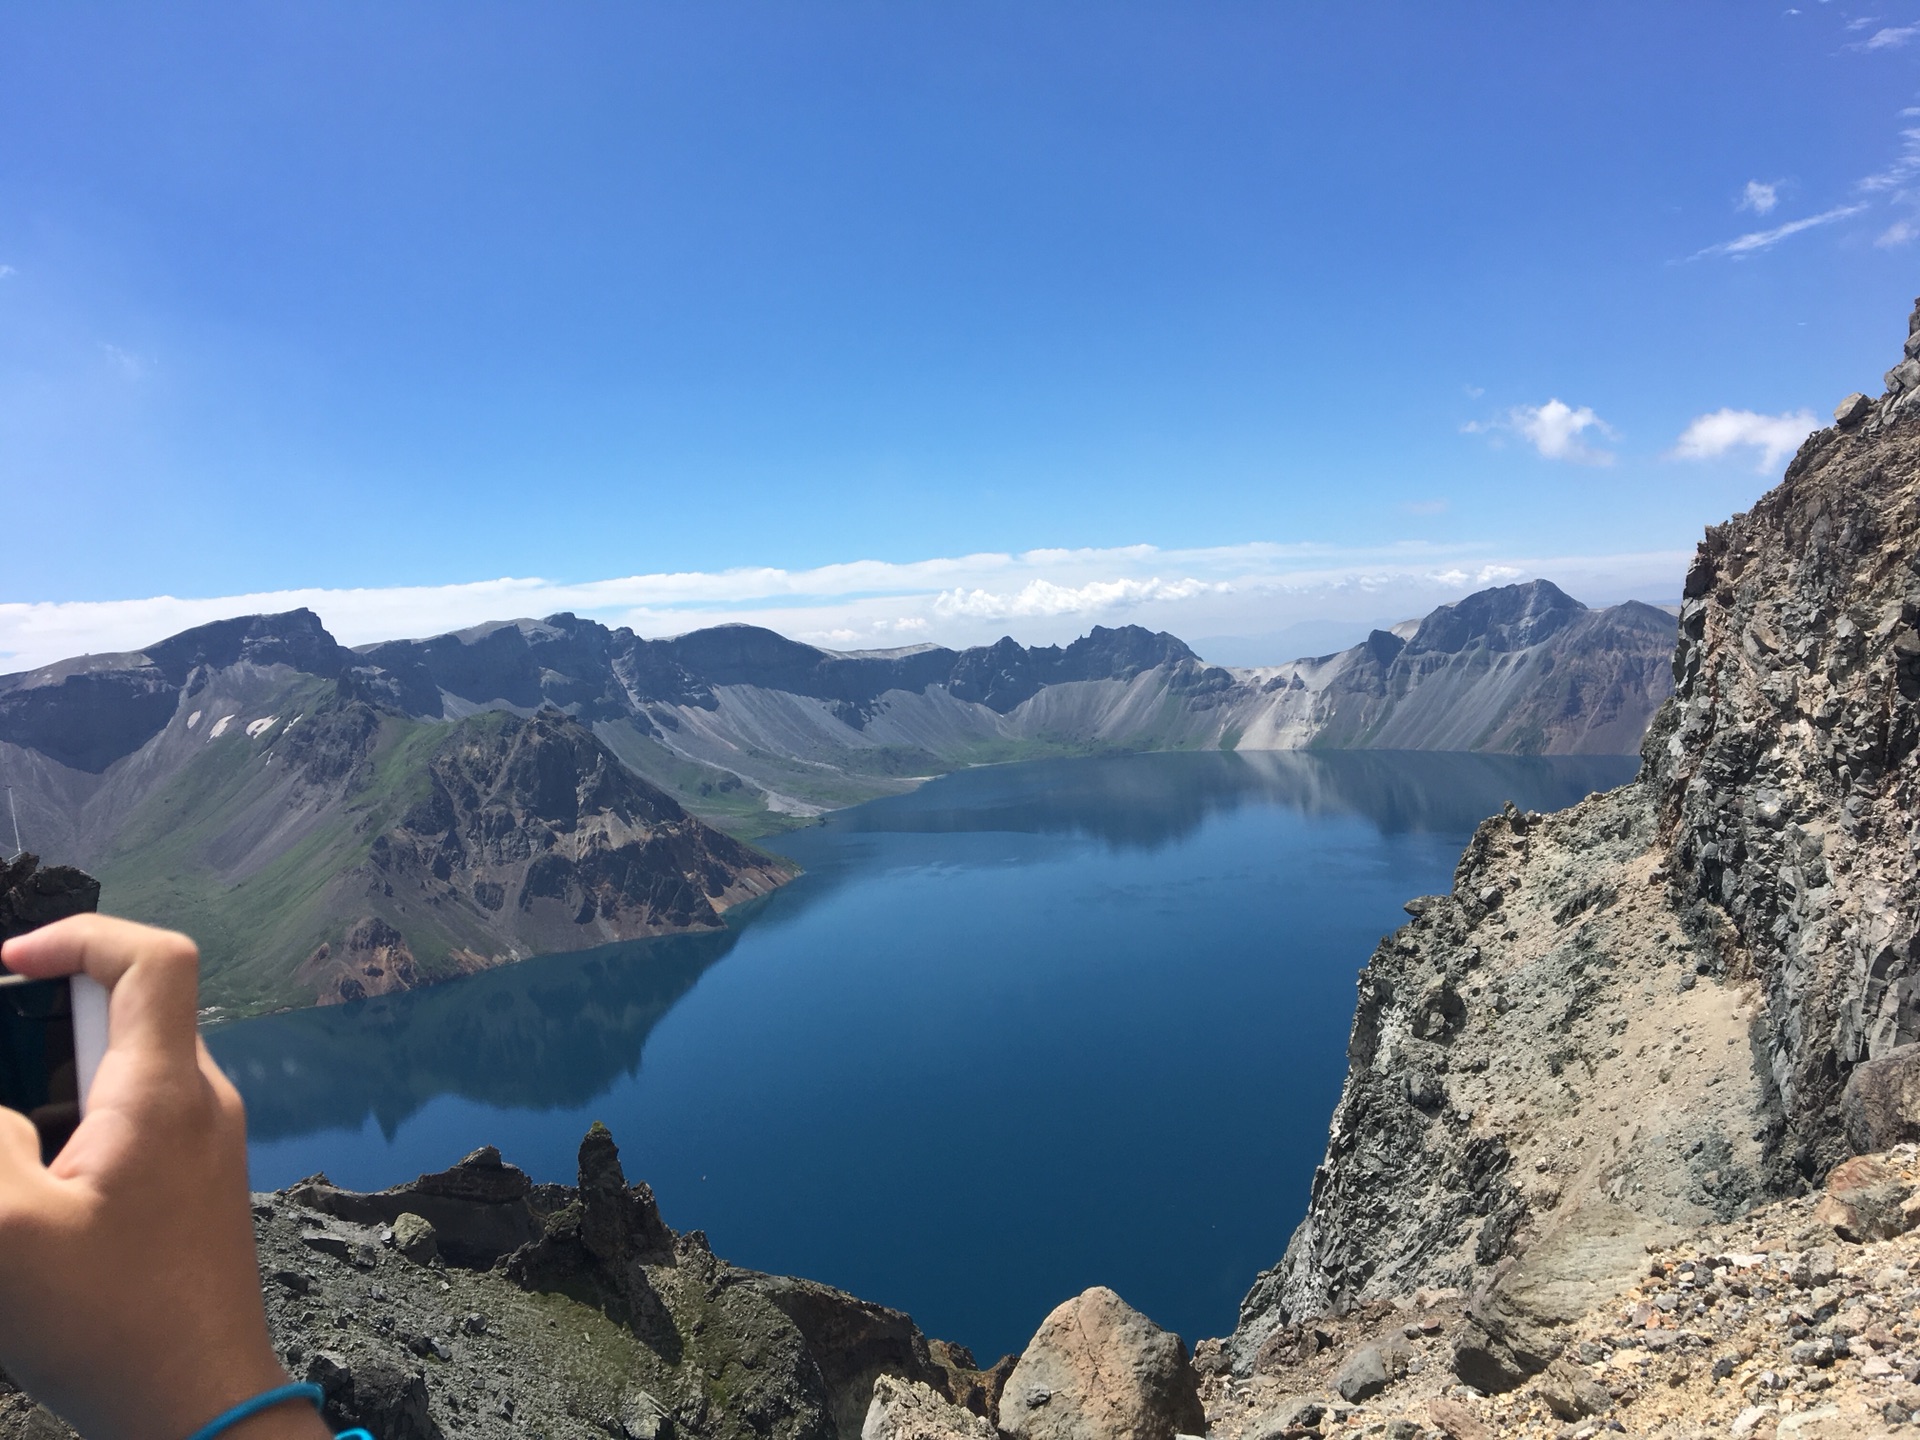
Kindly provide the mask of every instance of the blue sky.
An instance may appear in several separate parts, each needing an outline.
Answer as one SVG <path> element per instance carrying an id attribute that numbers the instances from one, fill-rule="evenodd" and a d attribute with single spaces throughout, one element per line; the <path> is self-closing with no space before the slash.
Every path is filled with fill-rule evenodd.
<path id="1" fill-rule="evenodd" d="M 659 633 L 747 617 L 838 645 L 1062 636 L 1132 618 L 1190 635 L 1258 633 L 1310 618 L 1391 618 L 1510 574 L 1544 571 L 1587 599 L 1670 598 L 1700 527 L 1746 505 L 1779 474 L 1793 438 L 1894 362 L 1920 278 L 1920 114 L 1920 6 L 1252 4 L 710 4 L 13 6 L 0 13 L 0 461 L 11 545 L 0 575 L 0 657 L 20 666 L 297 596 L 354 641 L 571 606 Z"/>

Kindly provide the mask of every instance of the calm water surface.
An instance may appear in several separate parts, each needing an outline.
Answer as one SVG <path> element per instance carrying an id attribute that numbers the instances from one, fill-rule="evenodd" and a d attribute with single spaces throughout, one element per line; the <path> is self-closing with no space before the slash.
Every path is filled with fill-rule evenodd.
<path id="1" fill-rule="evenodd" d="M 774 843 L 808 872 L 721 934 L 641 942 L 546 958 L 415 994 L 240 1023 L 208 1037 L 250 1104 L 254 1184 L 274 1188 L 317 1170 L 355 1189 L 388 1186 L 491 1142 L 539 1180 L 571 1180 L 578 1139 L 593 1119 L 612 1127 L 630 1175 L 652 1183 L 670 1225 L 707 1230 L 716 1252 L 741 1265 L 821 1279 L 912 1313 L 925 1330 L 993 1356 L 1020 1348 L 1054 1303 L 1101 1282 L 1190 1340 L 1227 1331 L 1252 1276 L 1277 1259 L 1301 1213 L 1342 1077 L 1356 971 L 1411 896 L 1443 890 L 1473 825 L 1506 801 L 1549 810 L 1632 777 L 1629 759 L 1532 760 L 1462 755 L 1269 753 L 1131 756 L 976 769 L 852 810 Z"/>

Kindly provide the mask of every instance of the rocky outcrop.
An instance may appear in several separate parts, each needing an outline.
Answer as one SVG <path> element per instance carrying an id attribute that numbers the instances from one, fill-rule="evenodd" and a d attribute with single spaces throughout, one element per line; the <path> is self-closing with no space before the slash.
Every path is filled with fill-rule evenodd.
<path id="1" fill-rule="evenodd" d="M 1911 1145 L 1837 1166 L 1820 1193 L 1756 1208 L 1740 1218 L 1621 1247 L 1624 1278 L 1596 1290 L 1565 1254 L 1532 1278 L 1526 1312 L 1509 1311 L 1510 1339 L 1550 1357 L 1519 1383 L 1466 1383 L 1451 1358 L 1485 1340 L 1484 1316 L 1441 1293 L 1364 1303 L 1313 1323 L 1314 1346 L 1270 1356 L 1249 1376 L 1234 1375 L 1210 1341 L 1198 1347 L 1210 1435 L 1219 1440 L 1358 1440 L 1385 1435 L 1457 1440 L 1623 1435 L 1692 1440 L 1707 1436 L 1783 1440 L 1896 1440 L 1920 1418 L 1920 1334 L 1911 1323 L 1920 1277 L 1920 1165 Z M 1833 1202 L 1866 1184 L 1898 1219 L 1877 1236 L 1847 1237 Z M 1341 1377 L 1364 1370 L 1377 1379 L 1365 1392 L 1343 1393 Z M 1397 1349 L 1408 1357 L 1401 1367 L 1370 1363 Z"/>
<path id="2" fill-rule="evenodd" d="M 72 915 L 96 911 L 100 893 L 99 882 L 84 872 L 69 866 L 42 867 L 36 855 L 23 852 L 10 860 L 0 859 L 0 942 Z"/>
<path id="3" fill-rule="evenodd" d="M 582 1145 L 578 1186 L 537 1185 L 487 1150 L 444 1172 L 377 1195 L 356 1195 L 314 1180 L 253 1202 L 272 1338 L 290 1372 L 322 1386 L 332 1427 L 366 1426 L 385 1440 L 546 1436 L 555 1440 L 942 1440 L 992 1440 L 992 1424 L 952 1405 L 941 1370 L 926 1363 L 927 1343 L 906 1317 L 826 1288 L 738 1270 L 713 1256 L 699 1232 L 679 1236 L 662 1224 L 647 1187 L 627 1185 L 611 1135 L 596 1126 Z M 72 1432 L 0 1380 L 0 1440 L 66 1440 Z M 433 1216 L 441 1254 L 406 1247 L 423 1214 Z M 794 1283 L 806 1288 L 805 1320 L 794 1320 L 780 1301 Z"/>
<path id="4" fill-rule="evenodd" d="M 1510 812 L 1480 827 L 1447 894 L 1409 903 L 1413 921 L 1381 944 L 1361 976 L 1347 1080 L 1304 1220 L 1280 1264 L 1255 1283 L 1226 1354 L 1241 1374 L 1272 1361 L 1309 1317 L 1445 1284 L 1476 1292 L 1454 1365 L 1477 1388 L 1508 1389 L 1557 1361 L 1567 1318 L 1622 1287 L 1660 1228 L 1728 1221 L 1754 1203 L 1803 1190 L 1859 1146 L 1891 1144 L 1920 1118 L 1905 1097 L 1920 1013 L 1915 997 L 1920 885 L 1913 832 L 1920 735 L 1920 433 L 1906 361 L 1877 405 L 1843 405 L 1844 424 L 1814 434 L 1754 511 L 1710 530 L 1689 575 L 1674 660 L 1676 691 L 1647 734 L 1639 780 L 1553 817 Z M 1863 1187 L 1854 1219 L 1867 1230 L 1884 1210 Z"/>
<path id="5" fill-rule="evenodd" d="M 1095 1287 L 1057 1307 L 1044 1321 L 1011 1374 L 998 1411 L 999 1427 L 1014 1440 L 1170 1440 L 1177 1434 L 1204 1434 L 1205 1418 L 1198 1399 L 1197 1378 L 1180 1338 L 1159 1328 L 1106 1287 Z"/>
<path id="6" fill-rule="evenodd" d="M 341 903 L 370 910 L 309 954 L 296 974 L 322 1004 L 356 1000 L 479 969 L 507 958 L 666 933 L 719 927 L 724 909 L 769 892 L 797 872 L 698 821 L 669 796 L 635 776 L 582 723 L 547 708 L 524 720 L 509 714 L 485 715 L 456 726 L 427 759 L 422 793 L 390 828 L 374 836 L 365 862 L 343 875 Z M 409 930 L 432 946 L 433 967 L 421 966 Z"/>
<path id="7" fill-rule="evenodd" d="M 872 1399 L 858 1434 L 860 1440 L 999 1440 L 999 1433 L 990 1422 L 952 1404 L 929 1386 L 882 1375 L 872 1383 Z"/>

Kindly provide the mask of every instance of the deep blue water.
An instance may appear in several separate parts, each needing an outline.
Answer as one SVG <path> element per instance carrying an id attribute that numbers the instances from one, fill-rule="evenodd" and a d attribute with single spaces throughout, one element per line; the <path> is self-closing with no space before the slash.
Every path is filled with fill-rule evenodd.
<path id="1" fill-rule="evenodd" d="M 652 1183 L 670 1225 L 707 1230 L 717 1253 L 748 1267 L 810 1276 L 911 1312 L 927 1332 L 973 1346 L 983 1359 L 1021 1348 L 1054 1303 L 1101 1282 L 1190 1340 L 1228 1330 L 1254 1273 L 1276 1261 L 1301 1213 L 1342 1078 L 1356 971 L 1411 896 L 1443 890 L 1473 825 L 1506 801 L 1554 809 L 1632 776 L 1628 759 L 1533 760 L 1461 755 L 1273 753 L 1129 756 L 976 769 L 846 812 L 776 843 L 808 872 L 721 934 L 656 940 L 537 960 L 416 994 L 245 1022 L 208 1037 L 250 1103 L 254 1184 L 274 1188 L 318 1169 L 356 1189 L 388 1186 L 491 1142 L 540 1180 L 571 1180 L 578 1138 L 595 1118 L 612 1127 L 630 1175 Z"/>

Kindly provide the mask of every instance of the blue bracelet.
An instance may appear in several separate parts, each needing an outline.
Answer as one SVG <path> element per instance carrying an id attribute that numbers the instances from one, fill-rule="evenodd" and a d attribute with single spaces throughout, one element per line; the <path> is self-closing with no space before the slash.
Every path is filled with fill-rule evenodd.
<path id="1" fill-rule="evenodd" d="M 305 1400 L 319 1410 L 324 1403 L 324 1392 L 317 1384 L 299 1383 L 272 1388 L 236 1405 L 195 1431 L 187 1440 L 212 1440 L 244 1421 L 264 1411 L 295 1400 Z M 348 1432 L 352 1434 L 362 1434 L 366 1432 Z"/>

